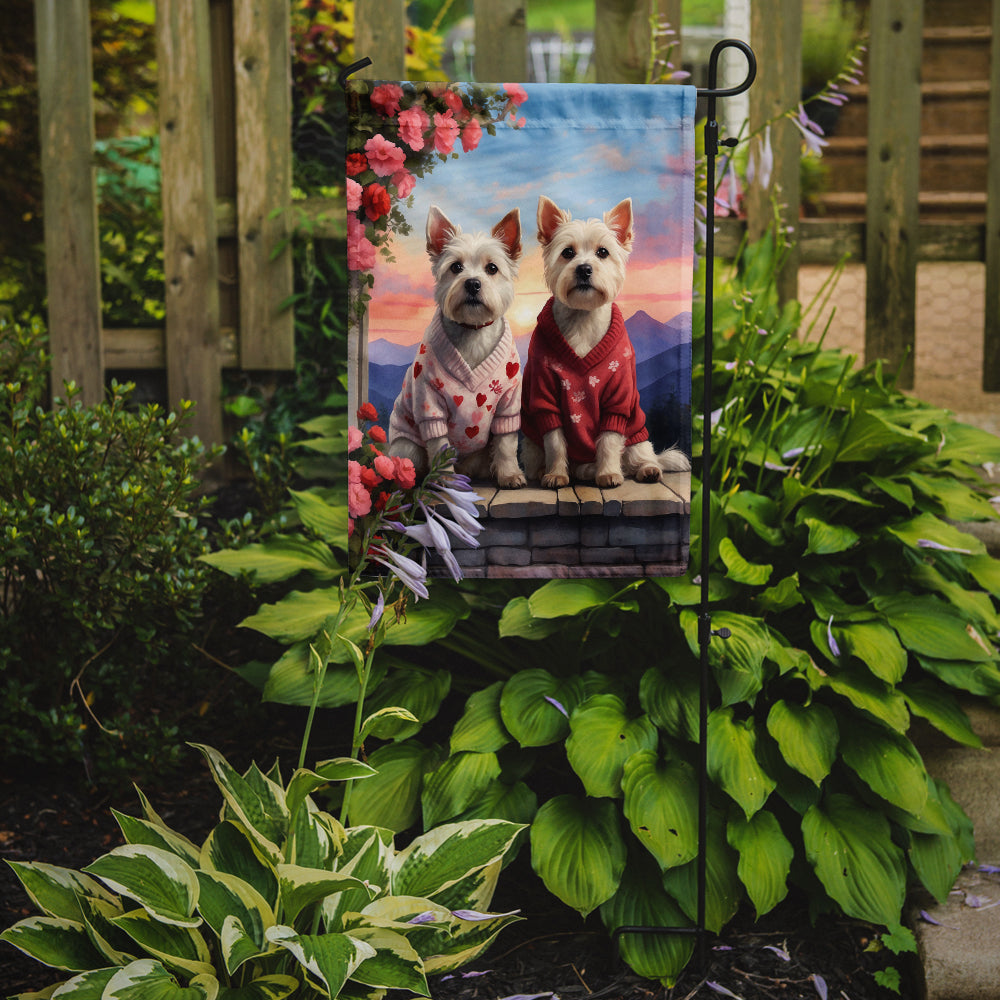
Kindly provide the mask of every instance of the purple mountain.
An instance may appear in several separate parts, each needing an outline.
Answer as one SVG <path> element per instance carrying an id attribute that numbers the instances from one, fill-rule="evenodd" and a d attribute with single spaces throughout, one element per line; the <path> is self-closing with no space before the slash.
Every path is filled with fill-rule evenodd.
<path id="1" fill-rule="evenodd" d="M 636 352 L 637 364 L 690 340 L 691 314 L 687 313 L 679 314 L 667 323 L 662 323 L 654 319 L 643 310 L 639 310 L 625 321 L 625 325 Z"/>

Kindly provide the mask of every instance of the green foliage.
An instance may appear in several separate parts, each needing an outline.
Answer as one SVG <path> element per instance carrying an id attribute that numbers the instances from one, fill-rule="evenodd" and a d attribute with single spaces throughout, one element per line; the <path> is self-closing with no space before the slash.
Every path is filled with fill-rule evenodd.
<path id="1" fill-rule="evenodd" d="M 197 520 L 205 502 L 196 500 L 197 478 L 209 457 L 203 445 L 185 434 L 187 407 L 167 415 L 156 406 L 130 409 L 130 387 L 113 385 L 105 403 L 83 407 L 74 386 L 51 410 L 38 405 L 46 392 L 42 326 L 0 323 L 0 449 L 6 457 L 0 465 L 0 661 L 4 679 L 0 731 L 5 759 L 63 764 L 83 758 L 105 777 L 142 759 L 175 752 L 176 734 L 169 719 L 153 713 L 133 714 L 153 672 L 162 681 L 190 665 L 189 638 L 195 629 L 208 576 L 197 557 L 207 550 L 206 533 Z"/>
<path id="2" fill-rule="evenodd" d="M 13 862 L 11 866 L 40 913 L 6 929 L 0 938 L 56 970 L 72 974 L 58 989 L 66 997 L 195 997 L 240 1000 L 321 997 L 379 998 L 393 988 L 428 997 L 427 974 L 451 971 L 476 958 L 517 914 L 487 912 L 501 866 L 522 827 L 499 820 L 447 824 L 397 850 L 390 831 L 373 826 L 345 827 L 315 804 L 312 795 L 332 782 L 355 782 L 373 775 L 371 767 L 346 757 L 298 769 L 285 785 L 276 766 L 266 773 L 254 765 L 241 775 L 215 749 L 200 746 L 225 803 L 218 823 L 200 846 L 166 825 L 141 794 L 142 819 L 115 813 L 126 841 L 79 872 L 43 863 Z"/>

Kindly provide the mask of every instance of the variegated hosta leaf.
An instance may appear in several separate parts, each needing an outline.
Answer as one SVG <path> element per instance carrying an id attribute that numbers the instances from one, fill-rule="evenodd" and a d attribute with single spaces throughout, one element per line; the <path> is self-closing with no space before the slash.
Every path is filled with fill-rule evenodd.
<path id="1" fill-rule="evenodd" d="M 522 826 L 501 820 L 482 820 L 447 824 L 419 836 L 394 858 L 391 880 L 392 893 L 433 898 L 462 879 L 501 860 L 512 845 Z"/>
<path id="2" fill-rule="evenodd" d="M 307 799 L 303 807 L 294 814 L 289 840 L 285 847 L 286 861 L 309 868 L 328 869 L 334 868 L 344 840 L 344 828 L 334 817 L 317 809 L 311 799 Z"/>
<path id="3" fill-rule="evenodd" d="M 325 871 L 293 865 L 279 864 L 278 869 L 282 908 L 285 919 L 294 921 L 305 907 L 318 902 L 333 894 L 349 889 L 359 889 L 368 893 L 370 899 L 375 894 L 361 879 L 335 871 Z"/>
<path id="4" fill-rule="evenodd" d="M 216 1000 L 219 994 L 219 984 L 213 975 L 196 976 L 187 987 L 180 986 L 174 976 L 158 962 L 148 959 L 141 959 L 118 971 L 109 981 L 102 996 L 102 1000 Z"/>
<path id="5" fill-rule="evenodd" d="M 893 843 L 889 824 L 883 814 L 864 805 L 846 794 L 833 794 L 821 803 L 810 808 L 803 819 L 802 827 L 806 856 L 826 890 L 848 916 L 883 925 L 892 925 L 899 922 L 906 887 L 905 866 L 901 849 Z"/>
<path id="6" fill-rule="evenodd" d="M 231 767 L 222 755 L 211 747 L 195 744 L 207 759 L 216 783 L 228 807 L 249 832 L 271 863 L 277 863 L 281 855 L 279 846 L 286 836 L 289 817 L 283 788 L 254 769 L 242 776 Z"/>
<path id="7" fill-rule="evenodd" d="M 333 933 L 318 935 L 299 935 L 289 926 L 278 925 L 268 929 L 267 937 L 270 942 L 289 951 L 312 980 L 319 983 L 333 997 L 337 996 L 347 980 L 364 961 L 375 956 L 375 949 L 365 942 L 342 933 Z"/>
<path id="8" fill-rule="evenodd" d="M 505 856 L 484 867 L 478 869 L 435 894 L 433 899 L 451 910 L 466 908 L 484 911 L 489 910 L 505 860 Z M 517 840 L 525 828 L 521 828 L 521 832 L 514 838 Z"/>
<path id="9" fill-rule="evenodd" d="M 273 908 L 277 905 L 278 893 L 277 875 L 273 866 L 250 836 L 243 825 L 232 821 L 224 821 L 216 826 L 202 846 L 200 862 L 200 869 L 211 872 L 216 871 L 234 876 L 251 885 Z"/>
<path id="10" fill-rule="evenodd" d="M 683 928 L 693 925 L 677 904 L 663 889 L 655 863 L 638 855 L 629 861 L 617 892 L 600 907 L 600 915 L 607 930 L 612 933 L 620 927 L 658 927 Z M 690 959 L 694 946 L 694 936 L 690 934 L 627 934 L 620 935 L 618 947 L 621 956 L 637 974 L 671 986 Z"/>
<path id="11" fill-rule="evenodd" d="M 300 980 L 288 975 L 274 974 L 262 976 L 244 985 L 237 987 L 223 987 L 219 994 L 217 1000 L 283 1000 L 293 995 L 300 985 Z"/>
<path id="12" fill-rule="evenodd" d="M 106 986 L 118 972 L 120 967 L 117 966 L 92 970 L 73 977 L 60 985 L 53 991 L 51 987 L 43 993 L 21 994 L 11 1000 L 26 1000 L 30 997 L 39 1000 L 44 997 L 51 997 L 57 1000 L 101 1000 Z"/>
<path id="13" fill-rule="evenodd" d="M 552 893 L 585 916 L 613 895 L 617 890 L 626 863 L 626 846 L 621 834 L 616 804 L 608 800 L 561 795 L 550 799 L 541 806 L 532 825 L 530 834 L 532 866 Z"/>
<path id="14" fill-rule="evenodd" d="M 850 738 L 843 741 L 841 752 L 844 761 L 875 793 L 906 812 L 917 815 L 923 811 L 928 795 L 927 774 L 920 755 L 907 737 L 855 718 L 851 724 Z"/>
<path id="15" fill-rule="evenodd" d="M 235 940 L 241 941 L 248 937 L 256 955 L 266 950 L 265 930 L 276 922 L 273 910 L 264 898 L 248 883 L 226 873 L 198 871 L 200 894 L 198 908 L 207 923 L 221 940 L 228 920 L 238 921 L 239 928 L 231 928 L 229 932 L 230 944 Z M 245 946 L 239 943 L 239 961 L 232 965 L 230 959 L 234 956 L 233 947 L 226 948 L 227 971 L 232 975 L 238 966 L 248 957 Z"/>
<path id="16" fill-rule="evenodd" d="M 148 953 L 159 959 L 168 967 L 183 970 L 188 976 L 213 973 L 210 951 L 202 935 L 194 929 L 160 922 L 152 917 L 144 910 L 138 909 L 114 918 L 112 922 L 123 931 Z"/>
<path id="17" fill-rule="evenodd" d="M 738 722 L 733 717 L 733 709 L 729 707 L 712 710 L 708 720 L 708 732 L 707 765 L 710 778 L 739 804 L 748 818 L 761 808 L 777 784 L 758 763 L 756 752 L 756 735 L 753 718 Z"/>
<path id="18" fill-rule="evenodd" d="M 75 972 L 102 967 L 107 963 L 95 949 L 83 924 L 79 922 L 57 917 L 33 916 L 20 921 L 0 933 L 0 940 L 9 943 L 38 961 L 53 968 Z"/>
<path id="19" fill-rule="evenodd" d="M 117 900 L 96 879 L 75 870 L 38 862 L 9 861 L 9 865 L 36 907 L 46 915 L 79 921 L 83 916 L 79 900 L 81 896 L 89 896 L 113 903 Z"/>
<path id="20" fill-rule="evenodd" d="M 498 681 L 471 695 L 466 702 L 464 713 L 455 725 L 451 736 L 450 749 L 452 754 L 462 751 L 495 752 L 510 742 L 511 738 L 503 724 L 500 708 L 500 696 L 504 685 L 502 681 Z"/>
<path id="21" fill-rule="evenodd" d="M 120 902 L 110 903 L 105 900 L 88 896 L 80 898 L 84 921 L 93 944 L 105 957 L 105 964 L 119 966 L 123 966 L 140 957 L 140 951 L 132 940 L 114 924 L 114 919 L 122 915 L 124 911 Z"/>
<path id="22" fill-rule="evenodd" d="M 528 669 L 517 673 L 505 683 L 500 699 L 501 717 L 505 728 L 524 747 L 548 745 L 564 738 L 569 731 L 569 716 L 584 696 L 583 682 L 579 677 L 561 679 L 542 669 Z"/>
<path id="23" fill-rule="evenodd" d="M 198 880 L 192 867 L 171 851 L 142 844 L 126 844 L 113 850 L 86 867 L 85 871 L 98 877 L 113 891 L 136 901 L 153 917 L 164 923 L 185 927 L 196 927 L 202 921 L 195 913 L 199 891 Z"/>
<path id="24" fill-rule="evenodd" d="M 622 785 L 624 793 L 624 813 L 636 837 L 656 860 L 662 870 L 686 863 L 696 856 L 698 850 L 697 781 L 690 765 L 676 760 L 661 761 L 652 750 L 636 753 L 625 764 Z"/>
<path id="25" fill-rule="evenodd" d="M 566 742 L 566 753 L 570 765 L 581 780 L 588 795 L 596 797 L 620 798 L 623 768 L 628 758 L 638 751 L 655 749 L 658 741 L 658 730 L 648 716 L 631 719 L 626 714 L 624 701 L 613 695 L 593 695 L 574 710 L 570 720 L 571 733 Z"/>
<path id="26" fill-rule="evenodd" d="M 200 853 L 200 849 L 187 838 L 164 826 L 150 821 L 129 816 L 113 809 L 111 810 L 127 842 L 131 844 L 142 844 L 159 848 L 173 853 L 193 867 L 197 866 Z"/>
<path id="27" fill-rule="evenodd" d="M 475 960 L 489 947 L 501 930 L 510 924 L 518 921 L 522 918 L 515 912 L 500 914 L 479 914 L 476 919 L 465 919 L 460 915 L 468 911 L 452 911 L 454 920 L 449 933 L 441 932 L 439 941 L 429 954 L 424 957 L 424 969 L 427 974 L 440 974 L 460 968 Z"/>
<path id="28" fill-rule="evenodd" d="M 372 827 L 352 827 L 347 832 L 337 869 L 341 874 L 353 876 L 361 881 L 365 887 L 345 890 L 324 899 L 322 905 L 324 925 L 327 930 L 344 930 L 342 923 L 343 915 L 348 912 L 358 912 L 368 905 L 371 899 L 371 892 L 385 892 L 389 886 L 391 859 L 393 850 L 391 832 Z"/>
<path id="29" fill-rule="evenodd" d="M 777 699 L 769 712 L 766 725 L 769 733 L 778 743 L 783 758 L 792 767 L 809 778 L 818 786 L 829 773 L 835 759 L 839 736 L 839 731 L 833 712 L 826 706 L 818 702 L 802 705 Z"/>
<path id="30" fill-rule="evenodd" d="M 420 996 L 430 996 L 422 960 L 418 953 L 403 935 L 389 929 L 369 926 L 359 926 L 350 932 L 352 938 L 366 942 L 375 950 L 375 955 L 363 961 L 351 975 L 352 980 L 372 987 L 407 990 Z"/>
<path id="31" fill-rule="evenodd" d="M 462 752 L 449 756 L 437 769 L 426 776 L 421 797 L 424 826 L 429 828 L 448 820 L 452 820 L 477 800 L 500 775 L 501 769 L 495 753 Z"/>
<path id="32" fill-rule="evenodd" d="M 352 780 L 373 777 L 377 772 L 373 767 L 353 758 L 336 758 L 319 763 L 313 770 L 303 768 L 296 770 L 289 782 L 285 795 L 285 801 L 288 813 L 294 815 L 307 797 L 320 788 L 334 781 Z"/>
<path id="33" fill-rule="evenodd" d="M 787 879 L 794 854 L 794 849 L 783 833 L 775 816 L 766 810 L 760 810 L 752 818 L 736 817 L 729 822 L 727 830 L 728 843 L 740 853 L 737 872 L 759 917 L 768 912 L 788 894 Z"/>

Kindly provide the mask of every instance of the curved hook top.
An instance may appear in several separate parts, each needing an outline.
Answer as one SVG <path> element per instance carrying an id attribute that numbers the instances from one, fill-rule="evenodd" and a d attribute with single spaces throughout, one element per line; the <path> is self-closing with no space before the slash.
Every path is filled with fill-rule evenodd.
<path id="1" fill-rule="evenodd" d="M 738 95 L 749 89 L 756 77 L 757 67 L 755 54 L 749 44 L 739 39 L 723 39 L 715 44 L 710 55 L 709 64 L 709 88 L 699 88 L 697 92 L 698 96 L 719 97 L 725 97 Z M 717 89 L 718 60 L 721 54 L 726 48 L 736 48 L 742 51 L 747 59 L 748 71 L 745 80 L 736 87 Z"/>
<path id="2" fill-rule="evenodd" d="M 342 90 L 346 90 L 348 80 L 350 76 L 372 64 L 372 59 L 366 56 L 351 64 L 342 68 L 337 77 L 338 83 Z"/>

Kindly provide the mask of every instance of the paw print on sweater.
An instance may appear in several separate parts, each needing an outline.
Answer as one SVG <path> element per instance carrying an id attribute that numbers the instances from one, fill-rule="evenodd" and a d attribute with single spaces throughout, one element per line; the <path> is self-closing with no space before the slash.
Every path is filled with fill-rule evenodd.
<path id="1" fill-rule="evenodd" d="M 595 387 L 600 384 L 600 377 L 593 375 L 591 375 L 588 380 L 591 387 Z"/>
<path id="2" fill-rule="evenodd" d="M 608 370 L 613 373 L 617 371 L 620 366 L 620 362 L 616 359 L 609 362 L 608 366 Z"/>

